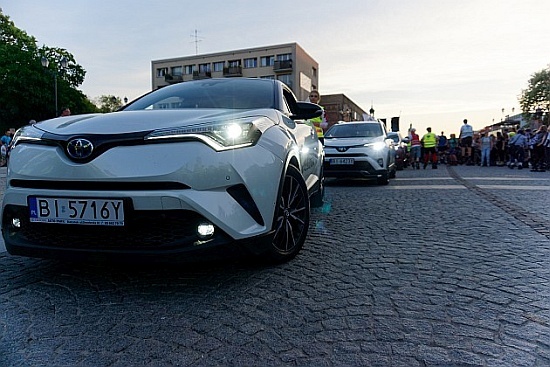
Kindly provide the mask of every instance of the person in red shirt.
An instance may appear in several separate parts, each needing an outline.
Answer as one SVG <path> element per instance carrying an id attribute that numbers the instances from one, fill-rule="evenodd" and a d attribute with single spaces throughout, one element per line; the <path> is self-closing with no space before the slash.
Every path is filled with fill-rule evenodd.
<path id="1" fill-rule="evenodd" d="M 416 130 L 415 128 L 411 128 L 409 134 L 409 140 L 411 145 L 410 154 L 411 160 L 411 164 L 412 168 L 420 169 L 420 165 L 419 162 L 420 162 L 422 146 L 420 138 L 418 134 L 416 134 Z"/>

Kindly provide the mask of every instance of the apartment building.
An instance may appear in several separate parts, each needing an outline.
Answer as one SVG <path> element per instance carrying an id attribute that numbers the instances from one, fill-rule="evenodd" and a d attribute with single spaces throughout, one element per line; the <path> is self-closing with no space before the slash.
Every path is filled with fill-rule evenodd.
<path id="1" fill-rule="evenodd" d="M 234 77 L 244 77 L 278 79 L 288 85 L 293 91 L 299 100 L 307 100 L 310 91 L 319 88 L 318 80 L 319 70 L 319 65 L 307 52 L 296 43 L 289 43 L 277 45 L 244 49 L 232 51 L 183 57 L 152 61 L 152 89 L 154 90 L 170 84 L 205 78 Z"/>
<path id="2" fill-rule="evenodd" d="M 325 112 L 325 117 L 329 126 L 329 127 L 340 121 L 358 121 L 365 120 L 365 116 L 367 116 L 367 112 L 350 99 L 345 94 L 333 94 L 329 95 L 321 95 L 320 105 L 324 106 Z"/>

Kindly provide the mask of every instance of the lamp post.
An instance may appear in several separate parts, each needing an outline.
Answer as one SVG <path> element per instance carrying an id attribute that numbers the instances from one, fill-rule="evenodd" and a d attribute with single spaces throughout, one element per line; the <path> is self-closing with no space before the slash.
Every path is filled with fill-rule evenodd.
<path id="1" fill-rule="evenodd" d="M 58 113 L 58 98 L 57 77 L 58 73 L 57 66 L 56 64 L 56 68 L 52 71 L 49 71 L 53 74 L 54 80 L 54 88 L 55 108 L 55 112 L 54 116 L 57 117 Z M 64 56 L 63 56 L 60 61 L 60 65 L 62 69 L 66 69 L 68 64 L 68 59 Z M 42 56 L 41 61 L 42 66 L 46 69 L 48 69 L 49 63 L 48 57 Z"/>

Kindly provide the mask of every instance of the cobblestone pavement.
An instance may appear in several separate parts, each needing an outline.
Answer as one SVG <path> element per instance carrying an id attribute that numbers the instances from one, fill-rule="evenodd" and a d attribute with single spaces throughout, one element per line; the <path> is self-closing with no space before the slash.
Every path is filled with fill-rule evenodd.
<path id="1" fill-rule="evenodd" d="M 177 266 L 117 267 L 102 265 L 63 264 L 59 262 L 16 257 L 0 252 L 0 366 L 410 366 L 550 366 L 550 190 L 550 173 L 534 173 L 494 167 L 441 167 L 436 170 L 401 170 L 386 187 L 354 181 L 329 182 L 325 207 L 313 213 L 311 231 L 304 250 L 294 261 L 275 267 L 260 267 L 244 261 Z"/>

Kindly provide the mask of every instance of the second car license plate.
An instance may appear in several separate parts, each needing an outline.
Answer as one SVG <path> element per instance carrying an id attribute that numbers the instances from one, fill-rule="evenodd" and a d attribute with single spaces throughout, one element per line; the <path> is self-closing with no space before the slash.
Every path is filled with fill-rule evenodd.
<path id="1" fill-rule="evenodd" d="M 352 158 L 334 158 L 330 159 L 330 164 L 333 165 L 353 165 L 354 163 L 354 159 Z"/>
<path id="2" fill-rule="evenodd" d="M 97 225 L 104 226 L 124 226 L 124 205 L 123 200 L 117 199 L 77 198 L 29 197 L 28 201 L 30 213 L 30 222 L 70 224 Z"/>

